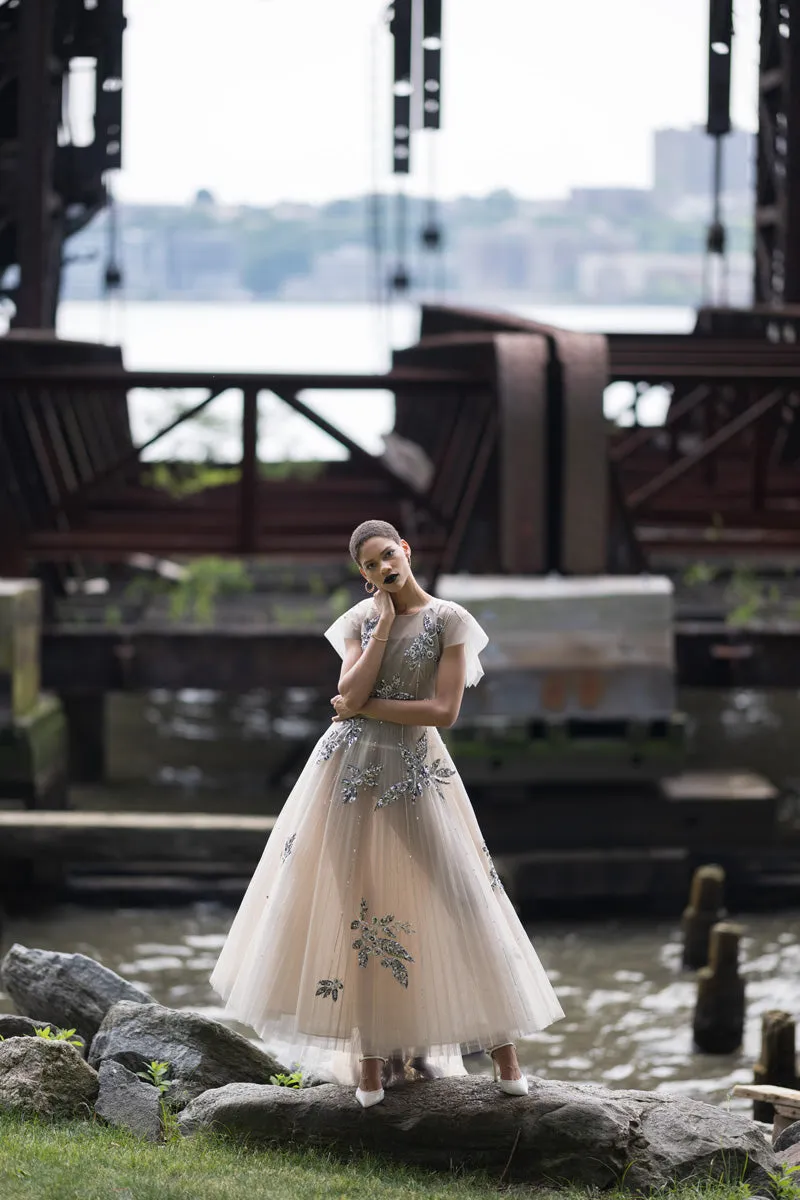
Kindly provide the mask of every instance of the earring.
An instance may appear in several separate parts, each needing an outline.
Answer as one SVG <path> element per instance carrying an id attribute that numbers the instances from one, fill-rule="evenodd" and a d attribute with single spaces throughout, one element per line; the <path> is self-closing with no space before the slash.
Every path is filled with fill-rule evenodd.
<path id="1" fill-rule="evenodd" d="M 369 581 L 365 581 L 364 588 L 365 586 L 365 591 L 369 594 L 374 594 L 377 590 L 377 585 Z"/>

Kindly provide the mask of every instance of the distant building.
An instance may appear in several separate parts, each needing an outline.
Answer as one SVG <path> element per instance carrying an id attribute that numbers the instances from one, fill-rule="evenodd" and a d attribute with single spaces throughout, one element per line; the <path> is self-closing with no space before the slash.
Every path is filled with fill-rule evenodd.
<path id="1" fill-rule="evenodd" d="M 334 249 L 318 254 L 309 273 L 288 278 L 280 287 L 279 298 L 284 300 L 303 301 L 362 301 L 372 298 L 370 289 L 374 287 L 374 262 L 368 246 L 345 244 Z"/>
<path id="2" fill-rule="evenodd" d="M 515 293 L 527 291 L 531 285 L 531 254 L 532 226 L 528 221 L 507 221 L 496 227 L 466 229 L 459 235 L 455 246 L 459 289 L 472 294 L 482 291 Z"/>
<path id="3" fill-rule="evenodd" d="M 624 187 L 585 187 L 571 190 L 568 203 L 569 210 L 578 216 L 595 217 L 603 217 L 615 222 L 623 223 L 628 220 L 649 216 L 653 211 L 653 194 L 650 190 Z"/>
<path id="4" fill-rule="evenodd" d="M 168 284 L 170 291 L 187 299 L 230 298 L 241 292 L 239 266 L 236 246 L 230 233 L 225 229 L 206 228 L 196 229 L 170 229 L 166 238 Z"/>
<path id="5" fill-rule="evenodd" d="M 689 129 L 662 129 L 654 132 L 654 197 L 660 208 L 669 210 L 674 204 L 688 197 L 710 197 L 712 192 L 713 139 L 706 134 L 703 126 L 695 126 Z M 722 139 L 723 166 L 722 179 L 724 196 L 737 199 L 749 198 L 753 189 L 755 154 L 755 134 L 742 130 L 735 130 Z"/>
<path id="6" fill-rule="evenodd" d="M 704 282 L 707 265 L 702 254 L 674 253 L 637 252 L 587 253 L 581 256 L 577 266 L 577 290 L 580 301 L 597 304 L 655 303 L 672 304 L 699 304 L 703 299 Z M 747 305 L 751 303 L 752 275 L 752 259 L 748 253 L 735 252 L 727 255 L 728 289 L 728 302 L 734 305 Z"/>

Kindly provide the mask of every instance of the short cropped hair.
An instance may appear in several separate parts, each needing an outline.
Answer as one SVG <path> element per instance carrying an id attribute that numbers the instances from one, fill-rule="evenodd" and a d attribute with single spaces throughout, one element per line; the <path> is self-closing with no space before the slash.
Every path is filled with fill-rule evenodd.
<path id="1" fill-rule="evenodd" d="M 386 537 L 399 544 L 401 540 L 400 534 L 392 524 L 382 520 L 373 519 L 362 522 L 351 534 L 349 545 L 350 554 L 358 565 L 361 546 L 368 540 L 374 537 Z"/>

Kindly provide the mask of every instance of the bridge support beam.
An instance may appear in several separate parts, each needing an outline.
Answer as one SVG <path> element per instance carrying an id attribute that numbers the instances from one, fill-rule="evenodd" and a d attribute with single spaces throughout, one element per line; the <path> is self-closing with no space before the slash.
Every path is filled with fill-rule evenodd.
<path id="1" fill-rule="evenodd" d="M 756 186 L 754 299 L 756 304 L 791 305 L 800 302 L 800 89 L 800 0 L 762 0 L 759 77 L 759 121 Z"/>

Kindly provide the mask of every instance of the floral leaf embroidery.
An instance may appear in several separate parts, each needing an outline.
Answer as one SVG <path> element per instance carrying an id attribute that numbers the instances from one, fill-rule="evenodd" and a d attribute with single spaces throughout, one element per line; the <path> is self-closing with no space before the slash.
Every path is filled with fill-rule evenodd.
<path id="1" fill-rule="evenodd" d="M 381 763 L 364 767 L 353 765 L 349 766 L 343 776 L 341 784 L 341 795 L 343 803 L 352 803 L 356 801 L 359 789 L 363 787 L 374 787 L 377 783 L 382 768 Z"/>
<path id="2" fill-rule="evenodd" d="M 281 862 L 284 862 L 288 857 L 292 851 L 296 837 L 296 833 L 293 833 L 286 841 L 283 848 L 281 856 Z"/>
<path id="3" fill-rule="evenodd" d="M 365 717 L 355 717 L 335 724 L 325 738 L 317 758 L 317 762 L 328 761 L 336 751 L 345 746 L 349 749 L 355 745 L 364 729 Z"/>
<path id="4" fill-rule="evenodd" d="M 427 730 L 418 738 L 415 748 L 409 748 L 400 742 L 399 747 L 407 773 L 405 777 L 392 785 L 378 799 L 375 809 L 384 807 L 405 796 L 415 803 L 426 788 L 432 788 L 444 799 L 442 788 L 456 772 L 452 769 L 442 765 L 442 761 L 440 757 L 428 764 L 427 759 L 428 753 Z"/>
<path id="5" fill-rule="evenodd" d="M 379 959 L 381 966 L 391 970 L 394 978 L 404 987 L 408 987 L 408 971 L 405 964 L 415 962 L 414 958 L 398 939 L 400 933 L 414 934 L 415 930 L 406 922 L 395 921 L 393 913 L 380 917 L 368 917 L 368 902 L 363 897 L 360 906 L 360 917 L 352 921 L 350 927 L 354 931 L 358 931 L 359 935 L 352 943 L 352 948 L 357 951 L 358 965 L 363 968 L 367 967 L 371 955 Z"/>
<path id="6" fill-rule="evenodd" d="M 362 649 L 366 649 L 372 633 L 377 626 L 379 619 L 376 615 L 366 618 L 362 625 L 361 638 Z"/>
<path id="7" fill-rule="evenodd" d="M 415 664 L 420 664 L 426 659 L 437 658 L 439 649 L 439 636 L 444 628 L 444 619 L 426 612 L 423 616 L 423 629 L 409 644 L 404 653 L 404 658 Z"/>
<path id="8" fill-rule="evenodd" d="M 331 997 L 334 1002 L 338 1000 L 339 992 L 343 990 L 344 986 L 343 982 L 338 979 L 323 979 L 318 981 L 318 985 L 315 994 L 316 996 Z"/>
<path id="9" fill-rule="evenodd" d="M 395 674 L 391 680 L 387 680 L 378 685 L 373 694 L 374 697 L 383 699 L 406 700 L 413 700 L 415 697 L 410 693 L 401 690 L 402 679 L 399 674 Z"/>
<path id="10" fill-rule="evenodd" d="M 485 842 L 482 842 L 481 849 L 488 861 L 488 867 L 491 886 L 493 890 L 499 889 L 501 891 L 505 890 Z"/>

